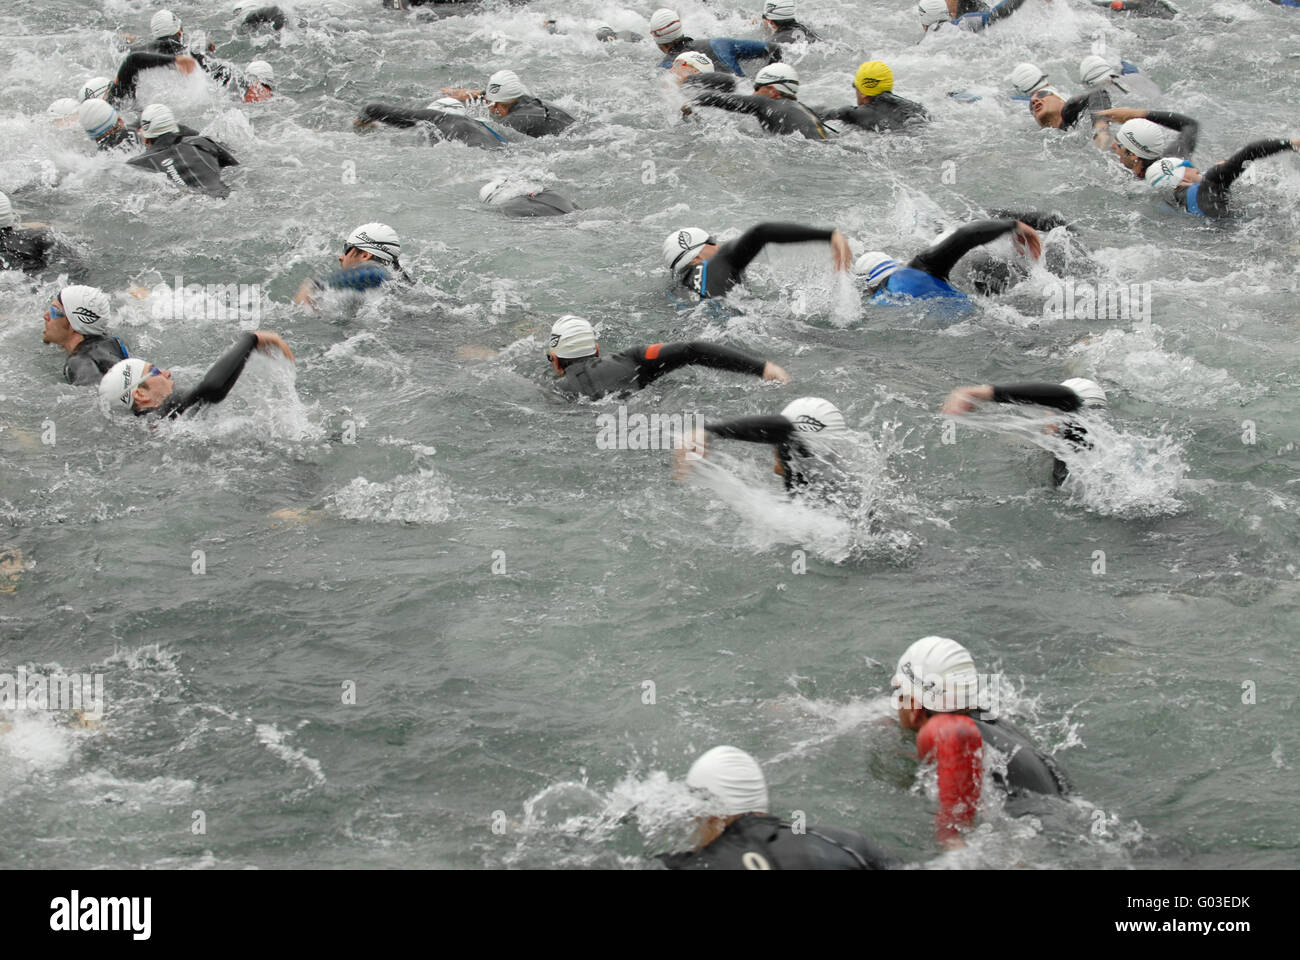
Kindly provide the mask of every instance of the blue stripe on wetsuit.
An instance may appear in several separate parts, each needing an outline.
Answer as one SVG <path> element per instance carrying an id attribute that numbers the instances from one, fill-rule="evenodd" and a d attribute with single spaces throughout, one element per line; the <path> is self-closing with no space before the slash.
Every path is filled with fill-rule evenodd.
<path id="1" fill-rule="evenodd" d="M 718 59 L 737 75 L 745 76 L 739 61 L 743 59 L 755 59 L 768 56 L 768 46 L 766 42 L 760 41 L 741 40 L 723 37 L 709 40 L 709 45 Z"/>
<path id="2" fill-rule="evenodd" d="M 336 271 L 318 281 L 321 286 L 337 289 L 367 290 L 376 288 L 391 280 L 391 276 L 384 267 L 373 264 L 363 264 L 349 269 Z"/>
<path id="3" fill-rule="evenodd" d="M 1204 212 L 1199 206 L 1197 202 L 1197 195 L 1202 182 L 1198 182 L 1187 188 L 1184 199 L 1185 205 L 1187 212 L 1198 215 L 1205 216 Z"/>
<path id="4" fill-rule="evenodd" d="M 923 271 L 909 267 L 901 267 L 888 277 L 885 283 L 871 298 L 872 303 L 897 304 L 902 298 L 923 299 L 954 299 L 969 300 L 968 296 L 945 281 Z"/>

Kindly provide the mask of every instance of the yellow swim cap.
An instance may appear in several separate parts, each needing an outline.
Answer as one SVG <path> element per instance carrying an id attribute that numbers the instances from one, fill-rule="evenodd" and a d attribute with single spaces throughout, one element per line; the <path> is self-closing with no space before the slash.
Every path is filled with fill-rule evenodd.
<path id="1" fill-rule="evenodd" d="M 874 96 L 882 92 L 891 91 L 893 86 L 893 75 L 889 66 L 880 61 L 869 61 L 861 64 L 854 79 L 854 86 L 865 96 Z"/>

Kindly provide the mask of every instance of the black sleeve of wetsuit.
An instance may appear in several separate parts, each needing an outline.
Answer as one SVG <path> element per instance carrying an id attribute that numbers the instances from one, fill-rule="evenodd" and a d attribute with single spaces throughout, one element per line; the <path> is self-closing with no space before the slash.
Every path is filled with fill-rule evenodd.
<path id="1" fill-rule="evenodd" d="M 1191 154 L 1195 149 L 1199 132 L 1199 123 L 1190 117 L 1169 111 L 1149 110 L 1146 118 L 1160 125 L 1179 132 L 1179 136 L 1173 145 L 1166 150 L 1166 155 L 1181 155 L 1185 157 Z"/>
<path id="2" fill-rule="evenodd" d="M 992 9 L 989 16 L 988 23 L 992 24 L 1011 15 L 1023 5 L 1024 0 L 1005 0 Z"/>
<path id="3" fill-rule="evenodd" d="M 282 10 L 277 6 L 272 5 L 254 9 L 247 14 L 242 22 L 244 26 L 254 26 L 262 24 L 271 24 L 276 31 L 283 28 L 286 19 Z"/>
<path id="4" fill-rule="evenodd" d="M 976 247 L 987 243 L 1015 229 L 1016 221 L 1011 219 L 975 221 L 960 228 L 949 237 L 913 258 L 909 266 L 946 281 L 951 270 L 964 255 Z"/>
<path id="5" fill-rule="evenodd" d="M 1252 142 L 1234 154 L 1227 160 L 1214 166 L 1203 174 L 1203 181 L 1207 187 L 1217 190 L 1224 190 L 1241 175 L 1247 163 L 1285 151 L 1293 149 L 1293 143 L 1288 139 L 1271 139 Z"/>
<path id="6" fill-rule="evenodd" d="M 187 393 L 184 399 L 171 414 L 174 418 L 197 404 L 208 403 L 214 404 L 222 402 L 238 380 L 252 351 L 257 348 L 257 337 L 253 332 L 243 333 L 209 370 L 197 386 Z"/>
<path id="7" fill-rule="evenodd" d="M 708 432 L 720 438 L 775 445 L 782 445 L 789 441 L 794 432 L 794 426 L 791 421 L 779 415 L 753 416 L 713 423 L 706 423 L 704 429 Z"/>
<path id="8" fill-rule="evenodd" d="M 194 144 L 204 149 L 209 144 L 213 149 L 209 150 L 216 158 L 220 167 L 234 166 L 240 164 L 237 160 L 229 151 L 225 146 L 207 137 L 198 137 L 197 140 L 202 142 Z"/>
<path id="9" fill-rule="evenodd" d="M 751 228 L 735 240 L 725 245 L 726 259 L 737 274 L 744 270 L 768 243 L 793 243 L 815 241 L 829 241 L 834 231 L 786 223 L 762 223 Z"/>
<path id="10" fill-rule="evenodd" d="M 1063 129 L 1067 129 L 1073 126 L 1082 112 L 1086 109 L 1090 115 L 1095 111 L 1109 108 L 1112 102 L 1108 90 L 1096 90 L 1073 97 L 1066 101 L 1061 112 Z"/>
<path id="11" fill-rule="evenodd" d="M 88 355 L 73 354 L 66 361 L 64 371 L 66 378 L 70 384 L 81 386 L 98 385 L 103 377 L 98 365 L 92 357 Z"/>
<path id="12" fill-rule="evenodd" d="M 639 386 L 645 387 L 662 375 L 686 365 L 696 365 L 760 376 L 766 365 L 766 361 L 744 352 L 724 345 L 703 341 L 668 343 L 634 348 L 623 353 L 636 364 Z"/>
<path id="13" fill-rule="evenodd" d="M 129 96 L 135 96 L 138 74 L 147 69 L 169 66 L 175 63 L 175 55 L 141 51 L 137 51 L 128 54 L 121 63 L 116 76 L 105 98 L 111 103 L 115 103 Z"/>
<path id="14" fill-rule="evenodd" d="M 1070 228 L 1064 217 L 1057 213 L 1034 211 L 1023 211 L 995 210 L 989 212 L 989 217 L 996 219 L 1009 219 L 1018 220 L 1027 224 L 1036 230 L 1044 232 L 1063 226 Z"/>
<path id="15" fill-rule="evenodd" d="M 420 114 L 432 114 L 427 110 L 416 110 L 380 103 L 369 103 L 364 106 L 359 114 L 359 118 L 368 122 L 379 122 L 401 127 L 409 127 L 414 126 L 422 120 L 431 118 Z"/>
<path id="16" fill-rule="evenodd" d="M 695 96 L 692 102 L 697 105 L 711 106 L 734 112 L 748 114 L 759 114 L 772 102 L 766 98 L 752 95 L 717 92 L 706 92 Z"/>
<path id="17" fill-rule="evenodd" d="M 1069 412 L 1079 409 L 1082 405 L 1079 396 L 1072 389 L 1057 384 L 1037 383 L 1025 383 L 993 387 L 993 400 L 998 403 L 1033 404 Z"/>

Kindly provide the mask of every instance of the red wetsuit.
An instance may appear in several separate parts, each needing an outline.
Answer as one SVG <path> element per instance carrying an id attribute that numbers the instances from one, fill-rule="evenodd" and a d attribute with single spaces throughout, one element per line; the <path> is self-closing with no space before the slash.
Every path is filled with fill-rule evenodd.
<path id="1" fill-rule="evenodd" d="M 922 761 L 937 763 L 939 788 L 939 810 L 935 821 L 940 841 L 959 836 L 959 827 L 970 825 L 975 817 L 980 799 L 983 774 L 983 739 L 976 723 L 966 714 L 940 713 L 930 717 L 917 734 L 917 754 Z"/>

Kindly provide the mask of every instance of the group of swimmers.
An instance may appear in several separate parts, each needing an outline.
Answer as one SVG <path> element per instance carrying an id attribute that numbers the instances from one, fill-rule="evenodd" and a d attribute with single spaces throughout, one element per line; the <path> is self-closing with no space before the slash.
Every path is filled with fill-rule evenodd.
<path id="1" fill-rule="evenodd" d="M 699 300 L 722 298 L 744 281 L 746 269 L 769 244 L 825 243 L 835 271 L 852 275 L 872 304 L 969 299 L 950 280 L 955 266 L 966 258 L 977 294 L 998 293 L 1023 278 L 1036 263 L 1060 275 L 1087 257 L 1056 263 L 1044 255 L 1043 233 L 1064 233 L 1064 244 L 1078 249 L 1065 218 L 1051 212 L 995 210 L 950 232 L 904 262 L 878 250 L 854 258 L 848 239 L 838 229 L 779 222 L 761 223 L 722 243 L 706 228 L 682 225 L 663 239 L 661 260 L 674 285 Z M 781 44 L 819 42 L 820 34 L 796 20 L 794 0 L 766 0 L 762 14 L 768 39 L 692 38 L 672 9 L 656 10 L 648 28 L 669 77 L 691 95 L 682 115 L 706 106 L 754 116 L 766 132 L 828 141 L 841 123 L 877 133 L 905 132 L 931 120 L 925 106 L 895 95 L 893 70 L 880 59 L 862 62 L 853 76 L 854 104 L 830 109 L 810 108 L 798 100 L 799 73 L 783 59 Z M 916 733 L 917 756 L 937 765 L 939 782 L 938 839 L 953 847 L 978 813 L 985 772 L 1012 800 L 1030 794 L 1061 795 L 1069 789 L 1063 773 L 1016 728 L 978 704 L 978 677 L 970 651 L 951 639 L 932 635 L 905 650 L 892 679 L 900 726 Z M 1129 65 L 1092 56 L 1080 65 L 1086 92 L 1066 98 L 1033 63 L 1019 64 L 1009 78 L 1040 126 L 1068 131 L 1087 115 L 1094 144 L 1114 152 L 1124 167 L 1189 212 L 1220 218 L 1228 213 L 1228 190 L 1249 162 L 1300 146 L 1300 138 L 1258 140 L 1204 172 L 1192 164 L 1198 124 L 1180 113 L 1112 104 L 1151 92 L 1154 85 Z M 151 69 L 204 70 L 215 82 L 234 87 L 246 104 L 271 98 L 275 72 L 261 59 L 239 69 L 217 60 L 205 38 L 187 38 L 178 17 L 163 9 L 151 18 L 152 38 L 127 54 L 114 78 L 93 77 L 82 86 L 79 103 L 51 107 L 57 117 L 75 116 L 100 149 L 128 148 L 138 139 L 147 150 L 127 162 L 163 173 L 178 183 L 224 197 L 219 171 L 238 162 L 224 146 L 181 124 L 165 104 L 147 104 L 132 127 L 118 108 L 133 101 L 140 72 Z M 694 850 L 663 858 L 673 868 L 883 868 L 899 860 L 853 830 L 805 826 L 773 817 L 762 771 L 751 755 L 723 745 L 707 752 L 689 769 L 687 784 L 706 791 L 711 813 L 699 822 Z M 65 351 L 64 376 L 71 384 L 94 385 L 108 411 L 173 418 L 224 400 L 256 350 L 294 357 L 286 341 L 271 331 L 244 332 L 192 388 L 179 389 L 167 368 L 130 355 L 127 344 L 112 333 L 110 298 L 102 289 L 74 282 L 62 287 L 45 312 L 43 340 Z M 604 356 L 590 321 L 570 314 L 553 323 L 545 351 L 559 391 L 569 397 L 625 396 L 684 366 L 697 365 L 789 384 L 791 376 L 774 361 L 710 341 L 640 344 Z M 683 476 L 716 439 L 770 445 L 776 470 L 790 496 L 831 499 L 850 482 L 840 454 L 851 431 L 842 412 L 827 398 L 805 395 L 774 414 L 710 421 L 679 445 L 675 473 Z M 494 150 L 518 140 L 559 135 L 578 121 L 564 110 L 529 94 L 515 71 L 494 72 L 482 88 L 447 87 L 425 108 L 366 103 L 354 121 L 359 129 L 382 123 Z M 960 417 L 985 403 L 1025 404 L 1051 411 L 1044 424 L 1076 452 L 1091 446 L 1078 414 L 1107 408 L 1107 393 L 1095 381 L 1075 377 L 1060 383 L 980 384 L 958 387 L 944 401 L 941 414 Z M 337 267 L 300 285 L 293 302 L 312 306 L 329 290 L 365 292 L 412 280 L 401 265 L 401 241 L 392 226 L 372 221 L 348 233 Z M 0 193 L 0 255 L 4 266 L 37 271 L 71 255 L 47 227 L 19 224 L 9 198 Z M 989 9 L 978 0 L 920 0 L 916 8 L 926 33 L 944 26 L 980 31 L 1015 13 L 1026 0 L 1006 0 Z M 567 215 L 576 206 L 551 190 L 523 190 L 507 177 L 485 185 L 480 198 L 516 216 Z M 282 28 L 286 19 L 276 6 L 238 9 L 237 29 Z M 1164 0 L 1124 0 L 1104 8 L 1140 17 L 1173 15 Z M 737 92 L 746 64 L 756 62 L 751 94 Z M 615 42 L 634 39 L 602 26 L 599 39 Z M 1052 480 L 1063 483 L 1069 467 L 1057 457 Z M 473 118 L 466 107 L 485 103 L 488 120 Z M 1010 253 L 989 250 L 996 241 L 1009 241 Z"/>

